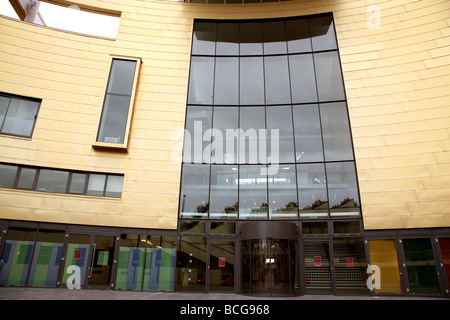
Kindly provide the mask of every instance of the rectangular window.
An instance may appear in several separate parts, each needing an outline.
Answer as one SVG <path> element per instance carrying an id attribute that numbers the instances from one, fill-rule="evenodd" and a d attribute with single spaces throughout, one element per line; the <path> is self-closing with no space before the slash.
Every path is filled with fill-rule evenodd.
<path id="1" fill-rule="evenodd" d="M 82 172 L 59 169 L 55 169 L 14 165 L 0 163 L 0 188 L 20 189 L 53 193 L 86 195 L 115 198 L 121 198 L 123 186 L 124 176 L 119 174 L 109 174 Z"/>
<path id="2" fill-rule="evenodd" d="M 0 133 L 4 134 L 27 137 L 31 137 L 35 124 L 40 104 L 39 100 L 9 95 L 2 95 L 0 97 Z"/>
<path id="3" fill-rule="evenodd" d="M 111 148 L 126 149 L 127 148 L 130 125 L 133 108 L 135 92 L 141 59 L 138 58 L 126 59 L 113 58 L 112 61 L 108 83 L 106 90 L 103 107 L 96 144 L 94 144 L 94 148 Z"/>
<path id="4" fill-rule="evenodd" d="M 397 251 L 395 245 L 395 241 L 387 239 L 388 240 L 369 240 L 370 264 L 380 267 L 380 277 L 381 283 L 379 287 L 374 289 L 376 293 L 400 293 L 402 292 L 399 268 L 397 258 Z"/>

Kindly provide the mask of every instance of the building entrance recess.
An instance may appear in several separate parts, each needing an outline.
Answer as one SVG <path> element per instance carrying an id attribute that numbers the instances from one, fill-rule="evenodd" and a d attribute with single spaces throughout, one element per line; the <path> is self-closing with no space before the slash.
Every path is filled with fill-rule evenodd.
<path id="1" fill-rule="evenodd" d="M 299 294 L 299 287 L 297 225 L 293 223 L 283 222 L 252 222 L 243 224 L 240 229 L 241 237 L 241 293 L 257 296 L 287 296 Z"/>

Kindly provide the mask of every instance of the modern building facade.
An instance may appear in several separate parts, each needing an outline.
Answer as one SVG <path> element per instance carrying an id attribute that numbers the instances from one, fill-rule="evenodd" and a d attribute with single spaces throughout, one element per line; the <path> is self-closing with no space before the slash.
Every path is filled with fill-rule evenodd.
<path id="1" fill-rule="evenodd" d="M 11 1 L 19 19 L 0 16 L 0 257 L 0 286 L 105 288 L 115 290 L 140 290 L 205 292 L 223 292 L 267 296 L 321 294 L 426 295 L 449 297 L 450 277 L 450 41 L 450 2 L 444 1 L 410 0 L 386 1 L 229 1 L 177 2 L 161 0 L 75 1 L 78 9 L 121 18 L 116 38 L 87 35 L 45 26 L 45 17 L 31 18 L 27 1 Z M 67 7 L 75 3 L 59 0 L 46 2 Z"/>

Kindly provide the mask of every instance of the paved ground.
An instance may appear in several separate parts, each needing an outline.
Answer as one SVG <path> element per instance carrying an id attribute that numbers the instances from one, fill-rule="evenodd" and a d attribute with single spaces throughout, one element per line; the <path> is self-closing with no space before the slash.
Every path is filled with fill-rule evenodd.
<path id="1" fill-rule="evenodd" d="M 76 290 L 71 290 L 63 288 L 45 288 L 11 287 L 0 287 L 0 300 L 209 300 L 213 301 L 232 300 L 246 301 L 249 300 L 343 300 L 438 300 L 450 300 L 445 298 L 435 297 L 387 296 L 344 296 L 322 295 L 311 295 L 292 297 L 254 297 L 242 295 L 223 293 L 210 293 L 206 294 L 202 293 L 168 292 L 127 291 L 113 290 L 94 290 L 90 289 Z"/>

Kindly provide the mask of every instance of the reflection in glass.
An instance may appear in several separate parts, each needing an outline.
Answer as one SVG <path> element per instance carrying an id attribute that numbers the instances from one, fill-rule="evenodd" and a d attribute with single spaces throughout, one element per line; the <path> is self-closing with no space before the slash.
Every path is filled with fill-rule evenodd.
<path id="1" fill-rule="evenodd" d="M 311 52 L 311 41 L 309 37 L 309 28 L 308 19 L 295 19 L 293 20 L 287 20 L 286 25 L 288 52 L 292 53 Z"/>
<path id="2" fill-rule="evenodd" d="M 17 188 L 22 189 L 27 189 L 31 190 L 33 187 L 37 170 L 32 168 L 21 168 L 20 173 L 19 179 L 18 183 Z"/>
<path id="3" fill-rule="evenodd" d="M 210 219 L 236 219 L 238 212 L 238 165 L 211 165 L 210 207 Z"/>
<path id="4" fill-rule="evenodd" d="M 192 50 L 192 54 L 196 54 L 215 55 L 216 28 L 216 23 L 200 22 L 196 22 L 194 25 L 193 37 Z"/>
<path id="5" fill-rule="evenodd" d="M 447 239 L 443 238 L 439 239 L 439 244 L 443 262 L 447 280 L 447 284 L 448 284 L 450 288 L 450 239 L 446 238 Z"/>
<path id="6" fill-rule="evenodd" d="M 269 21 L 263 23 L 264 47 L 264 55 L 273 54 L 283 54 L 287 53 L 286 34 L 286 27 L 284 21 Z"/>
<path id="7" fill-rule="evenodd" d="M 229 57 L 230 58 L 221 57 L 217 57 L 216 60 L 215 81 L 214 84 L 214 105 L 238 105 L 238 96 L 239 84 L 238 80 L 239 74 L 239 58 Z"/>
<path id="8" fill-rule="evenodd" d="M 119 256 L 115 286 L 116 289 L 131 290 L 142 290 L 142 281 L 145 251 L 146 241 L 146 235 L 130 234 L 122 234 L 120 238 Z"/>
<path id="9" fill-rule="evenodd" d="M 424 239 L 403 239 L 403 246 L 405 257 L 409 283 L 409 287 L 412 293 L 433 293 L 435 294 L 440 293 L 440 289 L 433 251 L 430 240 L 426 238 Z"/>
<path id="10" fill-rule="evenodd" d="M 267 219 L 267 211 L 268 207 L 267 198 L 267 170 L 266 166 L 254 165 L 241 165 L 239 168 L 239 219 Z"/>
<path id="11" fill-rule="evenodd" d="M 324 165 L 320 163 L 316 164 L 305 164 L 297 165 L 298 194 L 300 215 L 301 218 L 324 218 L 328 217 L 328 202 L 326 180 Z"/>
<path id="12" fill-rule="evenodd" d="M 15 181 L 18 169 L 18 166 L 2 164 L 0 164 L 0 187 L 5 188 L 13 188 L 14 186 Z"/>
<path id="13" fill-rule="evenodd" d="M 265 78 L 266 100 L 266 104 L 284 104 L 291 103 L 290 91 L 289 76 L 288 60 L 287 56 L 281 55 L 283 56 L 268 56 L 264 57 L 264 72 Z"/>
<path id="14" fill-rule="evenodd" d="M 89 179 L 88 187 L 87 191 L 87 195 L 98 196 L 102 196 L 104 195 L 104 191 L 106 179 L 106 175 L 102 174 L 90 174 Z"/>
<path id="15" fill-rule="evenodd" d="M 262 23 L 258 22 L 249 22 L 245 23 L 240 23 L 240 32 L 239 36 L 240 42 L 240 55 L 262 55 L 263 51 L 262 45 L 263 41 L 262 32 Z"/>
<path id="16" fill-rule="evenodd" d="M 290 55 L 289 57 L 290 79 L 291 83 L 290 83 L 292 95 L 292 102 L 294 103 L 317 102 L 317 96 L 315 79 L 314 66 L 312 54 L 302 54 L 300 55 Z"/>
<path id="17" fill-rule="evenodd" d="M 239 163 L 253 164 L 260 163 L 267 163 L 267 138 L 265 135 L 266 124 L 265 123 L 265 107 L 240 107 L 240 125 L 241 133 L 239 137 Z"/>
<path id="18" fill-rule="evenodd" d="M 316 162 L 323 161 L 323 156 L 322 137 L 318 105 L 314 104 L 315 105 L 309 105 L 293 106 L 293 117 L 295 137 L 296 162 Z"/>
<path id="19" fill-rule="evenodd" d="M 398 263 L 397 252 L 395 245 L 395 240 L 368 240 L 369 247 L 370 259 L 370 264 L 378 266 L 381 271 L 379 275 L 381 280 L 380 288 L 378 290 L 375 286 L 374 291 L 377 293 L 400 293 L 402 292 L 400 275 Z"/>
<path id="20" fill-rule="evenodd" d="M 177 241 L 176 237 L 165 236 L 147 235 L 147 245 L 145 259 L 143 290 L 168 291 L 174 291 L 175 286 L 176 252 L 176 247 Z"/>
<path id="21" fill-rule="evenodd" d="M 277 173 L 268 177 L 269 203 L 269 219 L 298 219 L 298 204 L 296 190 L 296 184 L 295 165 L 281 165 Z"/>
<path id="22" fill-rule="evenodd" d="M 204 165 L 184 164 L 183 166 L 182 181 L 182 186 L 180 196 L 180 217 L 185 218 L 205 218 L 208 216 L 209 206 L 209 166 Z"/>
<path id="23" fill-rule="evenodd" d="M 238 143 L 239 139 L 238 122 L 238 107 L 214 107 L 213 120 L 214 135 L 211 153 L 211 163 L 238 163 Z"/>
<path id="24" fill-rule="evenodd" d="M 129 106 L 130 100 L 130 96 L 125 96 L 108 94 L 105 98 L 105 100 L 102 117 L 99 129 L 99 134 L 98 141 L 110 143 L 123 143 L 128 115 Z"/>
<path id="25" fill-rule="evenodd" d="M 185 127 L 186 129 L 186 135 L 184 139 L 183 158 L 183 162 L 197 163 L 210 162 L 210 154 L 208 151 L 207 146 L 211 144 L 211 140 L 207 138 L 205 132 L 211 128 L 212 107 L 187 106 L 187 110 Z"/>
<path id="26" fill-rule="evenodd" d="M 207 243 L 205 237 L 181 237 L 178 242 L 176 272 L 175 291 L 205 291 L 206 277 L 206 259 Z"/>
<path id="27" fill-rule="evenodd" d="M 211 105 L 213 97 L 214 64 L 214 57 L 199 57 L 193 56 L 191 60 L 191 66 L 189 82 L 189 93 L 188 104 L 200 104 Z"/>
<path id="28" fill-rule="evenodd" d="M 127 60 L 113 59 L 113 63 L 111 68 L 111 72 L 108 84 L 107 93 L 110 94 L 131 95 L 132 87 L 133 85 L 136 62 L 137 61 Z"/>
<path id="29" fill-rule="evenodd" d="M 328 189 L 330 208 L 330 213 L 332 217 L 343 216 L 359 216 L 360 210 L 359 198 L 358 194 L 355 167 L 353 162 L 340 162 L 335 163 L 327 163 L 326 166 Z"/>
<path id="30" fill-rule="evenodd" d="M 344 100 L 345 96 L 343 82 L 339 58 L 337 51 L 329 51 L 331 52 L 314 53 L 314 64 L 315 68 L 319 101 L 329 101 Z"/>
<path id="31" fill-rule="evenodd" d="M 69 193 L 82 194 L 84 193 L 84 189 L 85 187 L 87 174 L 81 173 L 73 173 L 72 176 L 69 188 Z"/>
<path id="32" fill-rule="evenodd" d="M 345 102 L 320 104 L 320 111 L 325 157 L 325 161 L 353 160 L 353 149 L 350 132 L 350 128 L 346 104 Z"/>
<path id="33" fill-rule="evenodd" d="M 264 82 L 263 57 L 240 57 L 240 105 L 262 105 L 265 103 L 264 96 Z"/>
<path id="34" fill-rule="evenodd" d="M 216 55 L 239 55 L 239 23 L 217 23 L 217 36 L 216 51 Z"/>
<path id="35" fill-rule="evenodd" d="M 107 197 L 111 197 L 120 198 L 122 194 L 122 192 L 124 176 L 120 175 L 109 175 L 105 192 L 105 196 Z"/>
<path id="36" fill-rule="evenodd" d="M 40 104 L 39 102 L 27 100 L 11 98 L 11 101 L 7 112 L 5 116 L 3 124 L 1 128 L 1 133 L 23 136 L 30 137 L 32 133 L 39 108 Z"/>
<path id="37" fill-rule="evenodd" d="M 367 268 L 365 256 L 364 243 L 364 238 L 335 238 L 333 241 L 334 263 L 334 269 L 336 285 L 336 294 L 368 294 L 369 290 L 366 286 L 366 272 Z"/>
<path id="38" fill-rule="evenodd" d="M 313 49 L 314 51 L 318 51 L 327 50 L 337 49 L 337 45 L 336 40 L 333 20 L 331 16 L 324 16 L 322 17 L 317 17 L 309 19 L 310 30 Z"/>
<path id="39" fill-rule="evenodd" d="M 61 193 L 65 193 L 68 180 L 69 172 L 65 171 L 54 170 L 44 169 L 40 169 L 39 177 L 36 189 L 38 191 L 50 192 Z"/>
<path id="40" fill-rule="evenodd" d="M 292 111 L 291 106 L 277 106 L 275 107 L 267 107 L 266 110 L 268 137 L 268 161 L 271 163 L 285 163 L 294 162 L 294 143 L 293 138 L 292 115 Z"/>
<path id="41" fill-rule="evenodd" d="M 80 267 L 80 275 L 81 285 L 84 285 L 85 281 L 88 264 L 89 256 L 89 249 L 91 241 L 91 234 L 77 234 L 71 233 L 69 236 L 66 254 L 65 261 L 62 283 L 63 285 L 67 284 L 68 277 L 74 272 L 68 272 L 68 268 L 73 265 Z"/>

